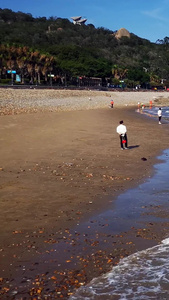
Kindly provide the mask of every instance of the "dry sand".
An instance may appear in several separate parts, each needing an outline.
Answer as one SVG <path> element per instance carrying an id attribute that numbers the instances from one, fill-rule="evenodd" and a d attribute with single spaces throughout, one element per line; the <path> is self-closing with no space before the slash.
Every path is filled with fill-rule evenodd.
<path id="1" fill-rule="evenodd" d="M 158 125 L 157 118 L 148 118 L 144 115 L 136 113 L 138 102 L 148 104 L 153 98 L 153 105 L 168 104 L 168 92 L 114 92 L 34 90 L 22 90 L 0 89 L 1 116 L 0 121 L 0 137 L 1 141 L 0 156 L 0 215 L 1 219 L 0 228 L 0 252 L 1 270 L 0 279 L 1 287 L 0 294 L 2 299 L 13 299 L 12 295 L 16 295 L 17 299 L 29 299 L 38 295 L 39 299 L 67 299 L 74 289 L 87 282 L 93 277 L 105 272 L 118 262 L 120 258 L 147 246 L 147 240 L 157 244 L 165 235 L 165 227 L 160 229 L 155 225 L 148 230 L 148 235 L 144 232 L 137 237 L 135 230 L 113 237 L 114 246 L 107 240 L 107 249 L 103 251 L 102 243 L 90 242 L 90 246 L 93 250 L 93 261 L 86 251 L 86 257 L 80 255 L 77 240 L 78 232 L 75 236 L 73 242 L 70 231 L 73 226 L 82 222 L 111 204 L 119 193 L 145 180 L 153 171 L 153 164 L 157 161 L 156 156 L 169 146 L 166 137 L 168 133 L 168 124 Z M 119 138 L 116 132 L 116 127 L 122 118 L 128 128 L 129 150 L 120 151 Z M 72 253 L 65 255 L 65 264 L 58 265 L 61 258 L 52 256 L 55 246 L 63 243 L 68 244 L 73 243 L 73 256 L 76 261 L 72 262 Z M 113 110 L 108 108 L 112 97 L 115 103 Z M 86 232 L 84 232 L 84 246 L 86 242 Z M 62 262 L 64 260 L 64 245 L 63 250 Z M 49 259 L 44 259 L 46 252 Z M 143 156 L 147 161 L 142 160 Z"/>
<path id="2" fill-rule="evenodd" d="M 57 90 L 51 89 L 47 90 L 39 89 L 4 89 L 0 88 L 0 111 L 1 115 L 6 114 L 17 114 L 29 112 L 56 111 L 89 110 L 87 109 L 106 108 L 110 105 L 110 100 L 113 99 L 114 101 L 115 107 L 136 106 L 138 103 L 148 105 L 151 100 L 155 104 L 164 104 L 169 102 L 169 93 L 164 91 L 160 92 L 155 91 L 141 92 L 123 92 L 111 91 L 107 92 L 101 91 L 81 90 L 83 91 L 75 90 Z"/>

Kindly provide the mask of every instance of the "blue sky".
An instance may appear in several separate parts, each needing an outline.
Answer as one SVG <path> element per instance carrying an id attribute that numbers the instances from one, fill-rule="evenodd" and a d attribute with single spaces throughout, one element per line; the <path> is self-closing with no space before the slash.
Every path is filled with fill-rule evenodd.
<path id="1" fill-rule="evenodd" d="M 74 16 L 81 16 L 84 18 L 88 18 L 86 24 L 93 24 L 96 28 L 103 27 L 114 31 L 124 27 L 130 32 L 135 34 L 142 38 L 145 38 L 155 43 L 159 39 L 164 39 L 164 37 L 169 36 L 169 0 L 96 0 L 28 0 L 30 1 L 22 0 L 1 0 L 0 6 L 2 9 L 7 8 L 16 12 L 21 11 L 27 13 L 31 13 L 33 17 L 43 17 L 41 16 L 49 17 L 54 16 L 69 19 Z"/>

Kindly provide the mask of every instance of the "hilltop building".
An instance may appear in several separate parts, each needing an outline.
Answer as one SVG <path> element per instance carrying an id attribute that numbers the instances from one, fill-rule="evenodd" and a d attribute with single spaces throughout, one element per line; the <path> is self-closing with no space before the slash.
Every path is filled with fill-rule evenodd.
<path id="1" fill-rule="evenodd" d="M 78 25 L 85 24 L 85 21 L 86 23 L 87 19 L 82 19 L 82 17 L 80 16 L 76 17 L 71 17 L 72 21 L 73 19 L 73 24 L 77 25 L 78 23 Z"/>

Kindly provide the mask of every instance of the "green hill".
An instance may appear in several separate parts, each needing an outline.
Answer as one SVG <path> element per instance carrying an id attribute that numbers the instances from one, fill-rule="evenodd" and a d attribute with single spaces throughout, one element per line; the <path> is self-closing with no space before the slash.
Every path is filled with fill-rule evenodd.
<path id="1" fill-rule="evenodd" d="M 56 84 L 61 84 L 67 80 L 78 84 L 78 77 L 95 77 L 102 78 L 102 82 L 105 82 L 105 78 L 109 78 L 109 82 L 113 84 L 119 84 L 120 81 L 124 81 L 127 86 L 132 87 L 137 84 L 142 86 L 155 85 L 161 86 L 164 78 L 166 83 L 169 79 L 169 38 L 165 36 L 164 40 L 153 43 L 145 39 L 139 37 L 132 33 L 125 36 L 126 30 L 117 31 L 116 28 L 114 31 L 103 28 L 95 28 L 93 24 L 85 25 L 74 25 L 70 20 L 55 17 L 45 18 L 34 18 L 31 14 L 27 14 L 20 12 L 16 13 L 8 9 L 0 9 L 0 43 L 1 53 L 0 59 L 1 79 L 8 79 L 7 70 L 16 70 L 21 77 L 22 83 L 26 80 L 41 82 L 48 82 L 50 73 L 54 74 Z"/>

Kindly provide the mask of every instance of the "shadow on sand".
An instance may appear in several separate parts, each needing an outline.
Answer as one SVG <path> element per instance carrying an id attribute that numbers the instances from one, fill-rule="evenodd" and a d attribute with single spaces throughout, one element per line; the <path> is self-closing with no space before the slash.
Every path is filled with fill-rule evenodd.
<path id="1" fill-rule="evenodd" d="M 138 148 L 140 145 L 134 145 L 132 146 L 128 146 L 128 149 Z"/>

